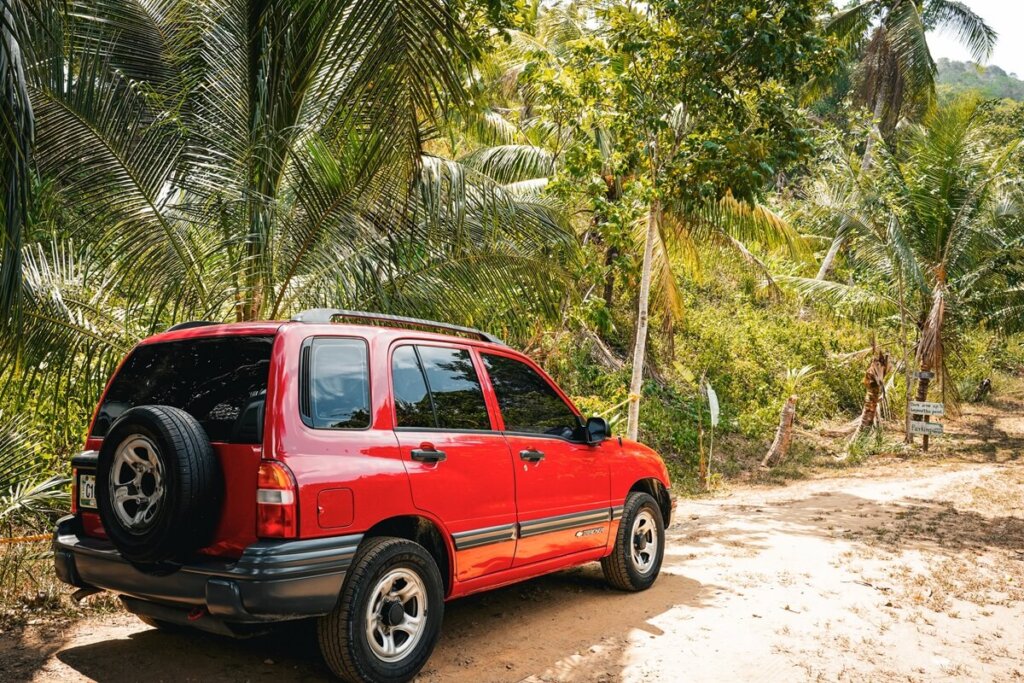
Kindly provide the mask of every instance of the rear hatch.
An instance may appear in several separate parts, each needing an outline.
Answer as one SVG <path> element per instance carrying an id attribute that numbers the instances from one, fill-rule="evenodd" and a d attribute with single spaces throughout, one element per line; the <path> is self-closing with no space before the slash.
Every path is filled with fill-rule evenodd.
<path id="1" fill-rule="evenodd" d="M 195 417 L 204 428 L 220 461 L 224 477 L 225 489 L 214 540 L 201 554 L 236 558 L 245 547 L 255 541 L 257 474 L 262 456 L 263 420 L 274 335 L 260 334 L 232 334 L 219 336 L 198 336 L 170 341 L 143 342 L 131 352 L 107 388 L 91 427 L 87 448 L 98 450 L 112 423 L 129 408 L 142 405 L 166 405 L 183 409 Z M 94 476 L 95 458 L 80 456 L 74 460 L 76 509 L 82 517 L 85 534 L 104 536 L 95 508 Z"/>

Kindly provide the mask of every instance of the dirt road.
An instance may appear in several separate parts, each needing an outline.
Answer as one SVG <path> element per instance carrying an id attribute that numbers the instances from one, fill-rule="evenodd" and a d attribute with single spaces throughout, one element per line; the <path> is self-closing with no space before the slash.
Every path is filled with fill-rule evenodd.
<path id="1" fill-rule="evenodd" d="M 442 640 L 422 675 L 421 681 L 675 681 L 740 680 L 1001 681 L 1024 680 L 1024 459 L 1019 459 L 1022 420 L 1001 418 L 996 446 L 980 450 L 982 462 L 886 463 L 771 489 L 739 489 L 714 499 L 684 502 L 671 529 L 663 573 L 654 588 L 642 594 L 626 595 L 605 589 L 597 564 L 452 603 L 447 608 Z M 194 634 L 169 635 L 152 630 L 126 615 L 114 614 L 85 620 L 64 629 L 39 625 L 0 643 L 0 679 L 44 681 L 225 680 L 320 680 L 327 677 L 307 626 L 294 626 L 274 636 L 239 642 Z"/>

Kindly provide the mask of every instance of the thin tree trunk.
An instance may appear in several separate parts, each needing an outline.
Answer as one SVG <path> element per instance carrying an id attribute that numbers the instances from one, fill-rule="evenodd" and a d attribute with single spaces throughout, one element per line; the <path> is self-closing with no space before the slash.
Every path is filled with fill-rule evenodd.
<path id="1" fill-rule="evenodd" d="M 930 382 L 929 377 L 921 376 L 919 379 L 916 401 L 920 402 L 927 401 Z M 927 452 L 929 447 L 929 436 L 926 434 L 922 436 L 923 450 Z M 921 362 L 920 369 L 922 374 L 931 371 L 927 363 Z M 921 418 L 916 421 L 921 421 L 930 422 L 930 416 L 917 416 Z"/>
<path id="2" fill-rule="evenodd" d="M 836 236 L 833 241 L 829 249 L 820 266 L 816 279 L 820 281 L 826 280 L 834 265 L 834 262 L 843 244 L 844 240 L 843 236 Z"/>
<path id="3" fill-rule="evenodd" d="M 770 461 L 775 460 L 776 464 L 781 463 L 787 455 L 791 442 L 798 398 L 796 395 L 791 395 L 787 400 L 780 414 L 780 422 L 773 442 L 761 463 L 761 467 L 766 467 Z"/>
<path id="4" fill-rule="evenodd" d="M 857 428 L 850 439 L 851 445 L 864 430 L 874 428 L 877 418 L 878 406 L 884 391 L 886 377 L 891 367 L 891 361 L 889 355 L 885 351 L 879 350 L 874 353 L 865 374 L 863 382 L 866 388 L 865 398 L 861 416 Z"/>
<path id="5" fill-rule="evenodd" d="M 912 374 L 909 358 L 909 342 L 907 333 L 906 312 L 904 292 L 903 273 L 897 268 L 899 302 L 900 310 L 900 327 L 903 361 L 905 377 L 905 393 L 904 407 L 905 411 L 904 420 L 905 433 L 904 442 L 908 444 L 913 444 L 913 436 L 910 430 L 911 415 L 910 409 Z"/>
<path id="6" fill-rule="evenodd" d="M 627 437 L 636 440 L 638 435 L 639 410 L 643 379 L 649 319 L 649 304 L 654 244 L 657 237 L 661 211 L 660 199 L 654 198 L 651 203 L 648 215 L 648 225 L 646 235 L 639 296 L 638 311 L 630 388 L 630 398 L 627 423 Z"/>
<path id="7" fill-rule="evenodd" d="M 616 280 L 616 276 L 614 268 L 614 261 L 618 254 L 618 250 L 615 246 L 611 246 L 606 250 L 605 264 L 606 270 L 604 287 L 603 292 L 603 298 L 606 304 L 606 308 L 610 311 L 612 307 L 614 299 L 614 289 Z"/>

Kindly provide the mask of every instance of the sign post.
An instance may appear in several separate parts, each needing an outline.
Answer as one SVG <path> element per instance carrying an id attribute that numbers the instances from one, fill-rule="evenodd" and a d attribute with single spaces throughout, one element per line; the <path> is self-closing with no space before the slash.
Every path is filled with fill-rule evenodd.
<path id="1" fill-rule="evenodd" d="M 909 401 L 909 411 L 913 418 L 909 424 L 909 434 L 920 434 L 924 436 L 924 449 L 927 450 L 929 435 L 941 435 L 945 432 L 942 424 L 930 422 L 930 416 L 944 416 L 944 403 L 920 401 Z M 914 375 L 920 379 L 934 379 L 934 372 L 918 372 Z"/>

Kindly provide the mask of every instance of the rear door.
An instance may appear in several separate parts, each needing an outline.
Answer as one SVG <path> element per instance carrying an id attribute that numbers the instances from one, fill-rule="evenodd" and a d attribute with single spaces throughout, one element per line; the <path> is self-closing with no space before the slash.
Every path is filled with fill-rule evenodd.
<path id="1" fill-rule="evenodd" d="M 618 448 L 618 441 L 608 440 L 596 445 L 585 444 L 582 423 L 575 409 L 538 368 L 521 357 L 503 353 L 487 352 L 480 355 L 500 410 L 505 435 L 515 463 L 515 484 L 520 536 L 513 565 L 518 566 L 607 545 L 610 516 L 609 452 Z"/>
<path id="2" fill-rule="evenodd" d="M 391 379 L 395 408 L 395 430 L 411 485 L 414 504 L 441 521 L 453 537 L 456 550 L 456 578 L 460 581 L 510 568 L 515 550 L 515 507 L 513 466 L 507 443 L 493 423 L 484 398 L 477 361 L 467 346 L 402 340 L 392 347 L 390 359 Z"/>

